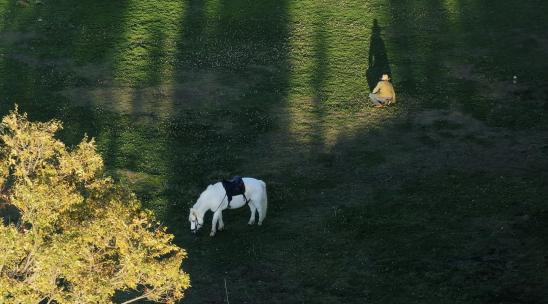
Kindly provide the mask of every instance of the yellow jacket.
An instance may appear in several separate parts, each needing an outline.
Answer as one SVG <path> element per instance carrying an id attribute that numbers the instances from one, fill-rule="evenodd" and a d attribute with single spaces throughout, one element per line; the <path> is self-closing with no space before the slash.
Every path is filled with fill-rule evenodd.
<path id="1" fill-rule="evenodd" d="M 373 94 L 377 94 L 381 97 L 389 99 L 391 99 L 394 104 L 396 101 L 396 97 L 395 92 L 393 86 L 389 81 L 386 81 L 380 80 L 372 92 Z"/>

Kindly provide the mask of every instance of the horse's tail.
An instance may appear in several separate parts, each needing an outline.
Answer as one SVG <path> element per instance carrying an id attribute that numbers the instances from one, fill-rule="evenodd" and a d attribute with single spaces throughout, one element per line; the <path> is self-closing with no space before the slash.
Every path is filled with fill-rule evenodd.
<path id="1" fill-rule="evenodd" d="M 263 199 L 261 204 L 263 209 L 262 218 L 258 219 L 262 222 L 266 216 L 267 212 L 268 204 L 267 193 L 266 184 L 262 181 L 260 179 L 260 183 L 263 191 Z"/>

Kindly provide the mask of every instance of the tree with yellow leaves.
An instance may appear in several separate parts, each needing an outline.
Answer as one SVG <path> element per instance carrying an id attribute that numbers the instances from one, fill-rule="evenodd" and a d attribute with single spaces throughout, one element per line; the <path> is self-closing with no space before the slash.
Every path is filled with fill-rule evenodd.
<path id="1" fill-rule="evenodd" d="M 93 139 L 84 138 L 80 144 L 69 151 L 62 142 L 54 138 L 54 134 L 62 127 L 59 121 L 41 123 L 30 122 L 25 114 L 19 114 L 17 108 L 2 120 L 0 127 L 0 205 L 15 207 L 19 218 L 5 218 L 4 223 L 0 222 L 0 303 L 60 303 L 128 303 L 143 300 L 165 303 L 173 303 L 183 297 L 185 291 L 190 285 L 189 276 L 181 270 L 181 264 L 186 255 L 184 250 L 172 244 L 173 236 L 155 220 L 151 212 L 142 208 L 134 194 L 104 175 L 103 162 L 95 147 Z"/>

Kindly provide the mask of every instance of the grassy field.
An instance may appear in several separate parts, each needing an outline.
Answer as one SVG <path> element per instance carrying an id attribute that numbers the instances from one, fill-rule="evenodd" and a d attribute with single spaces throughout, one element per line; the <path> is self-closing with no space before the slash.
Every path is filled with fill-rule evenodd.
<path id="1" fill-rule="evenodd" d="M 190 253 L 184 269 L 191 274 L 192 286 L 183 303 L 226 303 L 225 279 L 230 303 L 548 303 L 548 114 L 548 1 L 441 0 L 348 0 L 340 1 L 156 0 L 93 1 L 45 0 L 25 7 L 12 0 L 0 0 L 0 115 L 8 112 L 16 102 L 34 120 L 61 119 L 65 125 L 59 137 L 72 146 L 86 134 L 95 137 L 110 174 L 132 188 L 176 236 L 176 242 Z M 208 184 L 233 175 L 255 176 L 267 182 L 270 209 L 263 227 L 247 227 L 248 208 L 223 213 L 227 229 L 211 239 L 206 233 L 190 235 L 187 211 Z M 384 109 L 372 109 L 366 97 L 381 71 L 390 71 L 398 94 L 398 105 Z"/>

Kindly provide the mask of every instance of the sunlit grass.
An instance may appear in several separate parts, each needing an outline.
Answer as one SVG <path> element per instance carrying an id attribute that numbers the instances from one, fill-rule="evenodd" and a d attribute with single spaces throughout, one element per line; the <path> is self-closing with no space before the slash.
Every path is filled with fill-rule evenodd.
<path id="1" fill-rule="evenodd" d="M 123 32 L 115 46 L 115 51 L 113 55 L 114 68 L 114 78 L 124 84 L 139 87 L 174 82 L 174 69 L 177 52 L 177 43 L 181 36 L 182 31 L 186 30 L 181 27 L 185 9 L 183 1 L 162 1 L 158 3 L 147 1 L 129 1 L 122 17 L 121 28 Z"/>
<path id="2" fill-rule="evenodd" d="M 447 12 L 448 18 L 451 22 L 453 26 L 460 30 L 461 23 L 460 16 L 461 10 L 460 5 L 460 1 L 456 0 L 444 0 L 445 9 Z"/>

